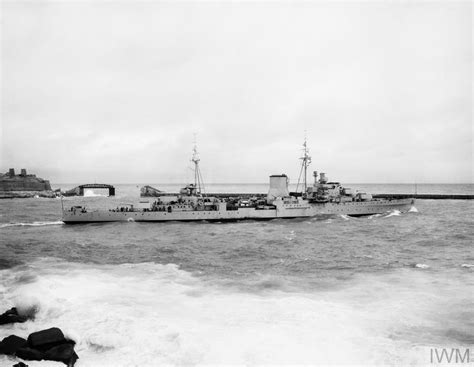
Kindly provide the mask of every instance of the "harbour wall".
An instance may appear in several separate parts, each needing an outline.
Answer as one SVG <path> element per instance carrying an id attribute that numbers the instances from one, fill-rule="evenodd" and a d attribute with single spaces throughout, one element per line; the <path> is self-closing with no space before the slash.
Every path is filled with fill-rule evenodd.
<path id="1" fill-rule="evenodd" d="M 372 194 L 373 198 L 388 199 L 403 199 L 407 198 L 424 199 L 433 199 L 437 200 L 439 199 L 462 200 L 474 200 L 474 195 L 466 194 Z M 220 198 L 251 198 L 255 197 L 260 198 L 266 197 L 268 195 L 265 193 L 206 193 L 205 197 L 206 196 L 210 196 Z M 160 196 L 174 196 L 179 195 L 176 193 L 161 193 Z M 301 193 L 292 193 L 290 195 L 301 196 Z M 143 195 L 141 197 L 147 197 L 149 196 Z"/>

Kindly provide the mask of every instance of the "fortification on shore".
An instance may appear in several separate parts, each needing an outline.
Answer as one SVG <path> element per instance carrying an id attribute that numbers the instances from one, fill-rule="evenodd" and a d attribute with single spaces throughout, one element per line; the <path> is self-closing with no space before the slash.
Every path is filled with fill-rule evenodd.
<path id="1" fill-rule="evenodd" d="M 20 174 L 16 174 L 14 169 L 10 168 L 8 172 L 4 174 L 0 173 L 0 198 L 18 198 L 16 197 L 25 198 L 38 196 L 41 197 L 54 197 L 56 196 L 52 189 L 49 181 L 38 177 L 34 174 L 28 174 L 25 168 L 21 169 Z"/>

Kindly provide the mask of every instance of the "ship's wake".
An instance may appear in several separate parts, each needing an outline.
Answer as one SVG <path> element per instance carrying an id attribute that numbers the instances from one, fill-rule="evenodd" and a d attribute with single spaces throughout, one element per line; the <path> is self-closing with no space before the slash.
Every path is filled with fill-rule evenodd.
<path id="1" fill-rule="evenodd" d="M 41 221 L 35 221 L 37 222 L 23 223 L 24 222 L 10 223 L 0 224 L 0 230 L 1 228 L 14 227 L 27 227 L 32 226 L 34 227 L 39 226 L 43 226 L 60 225 L 65 224 L 61 221 L 53 221 L 49 222 Z"/>

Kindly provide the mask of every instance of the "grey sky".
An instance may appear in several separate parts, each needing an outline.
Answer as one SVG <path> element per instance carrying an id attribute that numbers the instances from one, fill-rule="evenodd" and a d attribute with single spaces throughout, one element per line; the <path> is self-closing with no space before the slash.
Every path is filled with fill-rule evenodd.
<path id="1" fill-rule="evenodd" d="M 286 172 L 294 182 L 299 172 L 299 157 L 305 129 L 313 161 L 311 169 L 328 172 L 329 178 L 349 182 L 472 182 L 472 4 L 468 2 L 320 2 L 280 3 L 141 2 L 121 1 L 85 2 L 3 1 L 2 6 L 2 92 L 0 170 L 25 167 L 54 182 L 182 182 L 191 179 L 190 162 L 193 133 L 197 133 L 203 175 L 206 182 L 266 182 L 269 174 Z"/>

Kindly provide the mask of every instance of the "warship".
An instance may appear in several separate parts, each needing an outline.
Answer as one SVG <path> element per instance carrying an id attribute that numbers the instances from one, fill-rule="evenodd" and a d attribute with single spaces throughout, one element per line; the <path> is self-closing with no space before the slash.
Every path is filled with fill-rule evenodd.
<path id="1" fill-rule="evenodd" d="M 290 193 L 288 187 L 289 181 L 286 174 L 270 175 L 269 189 L 266 197 L 244 198 L 223 198 L 205 195 L 201 172 L 199 166 L 200 159 L 195 145 L 193 149 L 193 155 L 191 160 L 194 164 L 194 183 L 186 186 L 175 195 L 163 193 L 150 202 L 142 202 L 137 205 L 130 204 L 112 209 L 106 210 L 89 210 L 83 206 L 74 206 L 67 210 L 63 210 L 62 222 L 69 224 L 108 222 L 154 222 L 177 221 L 210 221 L 267 220 L 279 218 L 305 218 L 317 216 L 345 215 L 352 216 L 364 216 L 383 213 L 395 210 L 408 211 L 414 204 L 414 199 L 375 199 L 370 194 L 362 192 L 355 192 L 351 189 L 343 186 L 338 182 L 329 181 L 325 173 L 313 172 L 314 182 L 311 186 L 307 184 L 307 170 L 311 161 L 305 140 L 300 173 L 296 191 Z M 301 192 L 297 191 L 301 181 Z"/>

